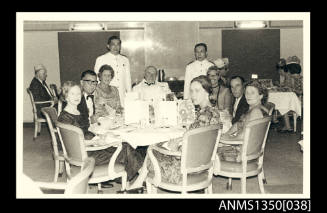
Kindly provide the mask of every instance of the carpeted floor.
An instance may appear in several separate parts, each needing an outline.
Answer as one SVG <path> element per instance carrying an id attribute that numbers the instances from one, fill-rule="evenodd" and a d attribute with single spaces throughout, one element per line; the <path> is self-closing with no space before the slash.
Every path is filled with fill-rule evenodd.
<path id="1" fill-rule="evenodd" d="M 268 137 L 265 151 L 264 162 L 264 168 L 267 184 L 264 185 L 266 193 L 275 194 L 301 194 L 303 190 L 303 155 L 297 142 L 300 138 L 301 129 L 299 128 L 298 129 L 297 133 L 280 133 L 275 130 L 276 125 L 272 125 Z M 23 130 L 23 172 L 35 181 L 52 181 L 54 173 L 54 163 L 52 159 L 51 146 L 50 142 L 51 138 L 48 130 L 46 126 L 43 126 L 40 136 L 34 141 L 32 141 L 34 129 L 32 126 L 25 126 Z M 213 178 L 213 193 L 234 194 L 241 193 L 241 185 L 239 179 L 233 179 L 233 183 L 232 190 L 226 190 L 226 184 L 229 179 L 218 176 Z M 254 194 L 260 193 L 257 177 L 251 177 L 247 179 L 247 193 Z M 113 188 L 103 189 L 104 194 L 114 194 L 120 189 L 121 185 L 113 182 L 114 186 Z M 96 194 L 96 186 L 90 186 L 90 193 Z M 57 181 L 62 182 L 66 181 L 65 174 Z M 158 189 L 158 193 L 176 193 Z M 302 123 L 300 119 L 298 119 L 298 127 L 301 127 Z M 47 191 L 44 193 L 59 193 L 61 192 Z M 195 193 L 203 193 L 202 191 L 194 192 Z"/>

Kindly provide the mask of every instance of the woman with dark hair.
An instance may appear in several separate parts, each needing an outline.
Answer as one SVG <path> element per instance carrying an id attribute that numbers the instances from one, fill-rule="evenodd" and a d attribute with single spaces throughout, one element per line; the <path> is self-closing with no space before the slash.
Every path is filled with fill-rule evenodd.
<path id="1" fill-rule="evenodd" d="M 212 104 L 217 106 L 219 110 L 228 110 L 229 114 L 230 112 L 232 102 L 232 98 L 230 90 L 226 86 L 224 82 L 221 78 L 220 69 L 216 66 L 211 66 L 210 68 L 209 66 L 207 73 L 207 77 L 210 79 L 212 87 L 212 92 L 209 97 Z"/>
<path id="2" fill-rule="evenodd" d="M 222 135 L 221 139 L 226 140 L 243 140 L 244 136 L 244 126 L 250 121 L 268 116 L 268 109 L 263 106 L 267 100 L 267 91 L 263 85 L 259 81 L 256 80 L 248 82 L 245 86 L 245 95 L 247 102 L 249 105 L 249 109 L 246 114 L 243 114 L 238 122 L 234 123 L 230 129 L 226 133 Z M 234 146 L 228 146 L 218 147 L 218 154 L 220 158 L 227 161 L 231 161 L 240 162 L 241 160 L 241 151 L 242 145 L 236 145 Z"/>
<path id="3" fill-rule="evenodd" d="M 58 117 L 58 121 L 63 123 L 72 125 L 81 128 L 83 132 L 86 145 L 94 143 L 90 140 L 96 135 L 88 130 L 90 124 L 83 121 L 81 114 L 77 108 L 77 105 L 80 103 L 82 95 L 80 86 L 76 83 L 72 81 L 68 81 L 63 84 L 62 89 L 62 95 L 67 104 Z M 127 175 L 129 181 L 134 178 L 138 171 L 141 167 L 143 163 L 145 157 L 140 153 L 134 149 L 127 143 L 124 142 L 123 145 L 122 150 L 117 157 L 116 162 L 122 163 L 125 167 Z M 108 164 L 110 160 L 116 149 L 116 147 L 110 147 L 104 150 L 92 151 L 88 152 L 88 157 L 95 157 L 95 165 L 101 165 Z"/>
<path id="4" fill-rule="evenodd" d="M 109 65 L 103 65 L 99 70 L 98 76 L 100 81 L 94 93 L 95 115 L 96 120 L 100 117 L 105 117 L 109 115 L 121 114 L 122 113 L 122 109 L 120 101 L 119 92 L 117 88 L 113 86 L 110 85 L 111 80 L 114 78 L 114 72 L 113 68 Z"/>
<path id="5" fill-rule="evenodd" d="M 200 110 L 196 112 L 196 116 L 195 121 L 187 129 L 192 129 L 215 124 L 220 125 L 221 123 L 217 107 L 213 107 L 209 100 L 209 96 L 212 91 L 211 83 L 209 79 L 204 74 L 192 79 L 190 86 L 190 96 L 192 101 L 194 105 L 200 105 Z M 160 167 L 163 172 L 161 177 L 164 182 L 171 183 L 182 183 L 182 174 L 180 173 L 181 161 L 180 157 L 164 155 L 154 151 L 154 155 L 157 159 Z M 131 186 L 130 189 L 141 187 L 147 176 L 148 172 L 153 172 L 154 170 L 153 166 L 150 160 L 146 156 L 146 159 L 139 173 L 139 176 Z M 181 152 L 182 138 L 175 140 L 161 143 L 156 145 L 169 150 Z"/>

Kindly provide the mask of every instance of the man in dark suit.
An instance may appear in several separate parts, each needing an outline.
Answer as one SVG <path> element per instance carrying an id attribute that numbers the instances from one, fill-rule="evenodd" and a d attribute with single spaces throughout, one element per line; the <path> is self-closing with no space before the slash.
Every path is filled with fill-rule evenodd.
<path id="1" fill-rule="evenodd" d="M 35 76 L 31 82 L 30 86 L 29 88 L 33 95 L 34 100 L 35 102 L 42 101 L 54 101 L 56 104 L 58 100 L 56 96 L 51 91 L 51 90 L 46 83 L 47 73 L 47 69 L 41 64 L 34 66 L 35 74 Z M 44 104 L 38 104 L 36 105 L 37 113 L 38 117 L 42 117 L 44 118 L 43 114 L 41 112 L 41 108 L 50 106 L 52 104 L 50 103 L 46 103 Z"/>
<path id="2" fill-rule="evenodd" d="M 240 117 L 244 114 L 249 110 L 249 106 L 246 100 L 244 92 L 244 78 L 240 76 L 233 76 L 230 81 L 231 89 L 232 93 L 234 97 L 232 101 L 231 110 L 233 118 L 232 119 L 232 124 L 237 123 L 235 122 L 239 121 Z"/>

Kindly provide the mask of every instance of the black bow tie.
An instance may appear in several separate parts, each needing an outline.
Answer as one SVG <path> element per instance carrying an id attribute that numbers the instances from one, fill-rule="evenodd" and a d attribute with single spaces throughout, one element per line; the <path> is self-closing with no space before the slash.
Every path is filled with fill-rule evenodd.
<path id="1" fill-rule="evenodd" d="M 86 101 L 87 100 L 90 98 L 93 100 L 94 99 L 94 95 L 87 95 Z"/>
<path id="2" fill-rule="evenodd" d="M 154 83 L 149 83 L 145 81 L 144 83 L 149 86 L 152 85 L 154 85 Z"/>

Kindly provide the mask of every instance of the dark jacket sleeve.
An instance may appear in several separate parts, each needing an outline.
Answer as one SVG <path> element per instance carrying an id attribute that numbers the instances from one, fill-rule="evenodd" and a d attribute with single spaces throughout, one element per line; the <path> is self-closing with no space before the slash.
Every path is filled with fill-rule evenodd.
<path id="1" fill-rule="evenodd" d="M 31 83 L 29 88 L 31 91 L 33 95 L 35 101 L 47 101 L 52 100 L 52 98 L 48 93 L 44 87 L 42 86 L 41 82 L 40 82 L 35 78 L 34 77 Z"/>
<path id="2" fill-rule="evenodd" d="M 243 97 L 241 99 L 236 112 L 235 115 L 235 116 L 232 120 L 232 124 L 233 124 L 240 120 L 241 116 L 247 112 L 249 108 L 249 106 L 246 100 L 244 94 Z"/>

